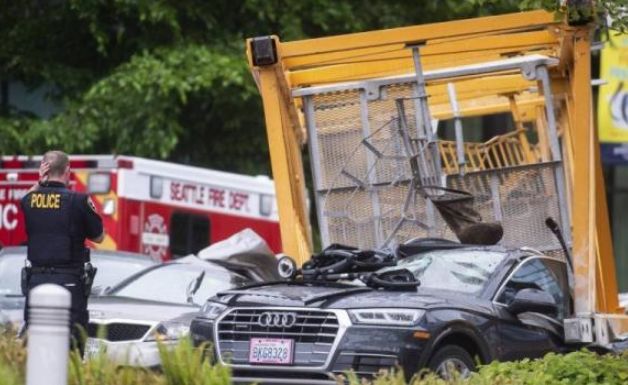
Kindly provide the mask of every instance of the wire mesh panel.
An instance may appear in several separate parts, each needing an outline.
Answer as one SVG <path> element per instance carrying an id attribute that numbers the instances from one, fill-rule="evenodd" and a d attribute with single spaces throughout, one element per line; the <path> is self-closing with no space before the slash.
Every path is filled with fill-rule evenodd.
<path id="1" fill-rule="evenodd" d="M 559 205 L 554 176 L 554 171 L 558 164 L 557 162 L 549 162 L 469 173 L 463 177 L 455 176 L 448 177 L 448 186 L 468 191 L 475 196 L 474 206 L 484 219 L 501 221 L 505 233 L 500 244 L 511 246 L 528 246 L 543 250 L 552 250 L 561 248 L 553 234 L 546 228 L 545 221 L 547 217 L 559 218 Z"/>
<path id="2" fill-rule="evenodd" d="M 350 176 L 364 175 L 366 171 L 366 149 L 358 146 L 363 137 L 360 110 L 360 97 L 357 91 L 321 95 L 314 98 L 315 108 L 316 133 L 319 149 L 319 155 L 320 178 L 318 187 L 323 189 L 335 186 L 352 186 L 356 183 Z M 345 170 L 341 175 L 339 170 Z"/>
<path id="3" fill-rule="evenodd" d="M 547 250 L 559 250 L 559 245 L 544 224 L 546 217 L 560 218 L 554 173 L 558 163 L 553 162 L 483 170 L 460 175 L 450 175 L 445 178 L 438 168 L 441 161 L 430 152 L 426 131 L 416 125 L 422 120 L 417 114 L 418 106 L 411 98 L 417 93 L 414 83 L 383 85 L 377 99 L 368 99 L 364 90 L 356 90 L 310 95 L 305 101 L 312 165 L 315 177 L 316 199 L 323 246 L 333 243 L 341 243 L 362 248 L 387 248 L 416 237 L 438 237 L 456 240 L 455 236 L 435 209 L 432 203 L 421 194 L 422 178 L 416 178 L 417 169 L 422 173 L 420 165 L 414 168 L 413 162 L 423 162 L 423 170 L 436 170 L 438 183 L 446 187 L 467 191 L 474 196 L 473 205 L 484 220 L 503 222 L 504 235 L 501 244 L 509 246 L 527 246 Z M 404 100 L 404 120 L 400 119 L 396 100 Z M 414 150 L 408 151 L 408 139 Z"/>

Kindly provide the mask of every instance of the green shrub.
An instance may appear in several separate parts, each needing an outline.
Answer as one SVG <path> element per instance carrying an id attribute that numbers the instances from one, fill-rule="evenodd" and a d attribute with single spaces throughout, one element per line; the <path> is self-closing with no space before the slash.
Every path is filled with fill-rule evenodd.
<path id="1" fill-rule="evenodd" d="M 201 347 L 197 349 L 194 348 L 190 339 L 185 337 L 173 348 L 164 345 L 160 345 L 160 353 L 162 365 L 162 371 L 168 385 L 231 385 L 231 374 L 228 367 L 220 365 L 212 365 L 205 353 L 205 349 Z"/>
<path id="2" fill-rule="evenodd" d="M 532 385 L 587 385 L 591 384 L 618 385 L 628 384 L 628 353 L 619 356 L 610 354 L 602 355 L 583 350 L 565 355 L 560 355 L 552 353 L 546 355 L 543 359 L 529 360 L 525 359 L 517 362 L 497 363 L 492 363 L 481 368 L 477 376 L 494 382 L 494 383 Z M 474 377 L 469 383 L 475 384 Z"/>
<path id="3" fill-rule="evenodd" d="M 24 384 L 24 380 L 20 374 L 13 368 L 9 366 L 4 363 L 0 363 L 0 385 L 20 385 Z"/>
<path id="4" fill-rule="evenodd" d="M 121 367 L 109 360 L 104 352 L 84 361 L 76 351 L 70 353 L 68 376 L 68 385 L 219 385 L 227 385 L 231 384 L 229 368 L 223 366 L 210 364 L 209 360 L 203 354 L 201 349 L 195 349 L 189 339 L 184 339 L 170 349 L 164 345 L 160 346 L 161 359 L 164 364 L 161 371 L 156 371 L 139 368 Z M 0 334 L 0 385 L 21 385 L 25 383 L 26 350 L 22 343 L 11 334 Z"/>
<path id="5" fill-rule="evenodd" d="M 431 374 L 415 376 L 409 385 L 596 385 L 628 385 L 628 351 L 622 355 L 600 355 L 584 350 L 563 355 L 551 353 L 540 359 L 532 360 L 526 359 L 514 362 L 495 362 L 480 367 L 478 372 L 465 379 L 457 378 L 450 381 L 444 381 Z M 401 372 L 393 372 L 381 375 L 372 381 L 372 385 L 407 385 Z M 370 384 L 369 382 L 359 379 L 351 372 L 347 376 L 351 385 L 359 385 Z"/>
<path id="6" fill-rule="evenodd" d="M 613 355 L 600 355 L 583 350 L 565 355 L 549 354 L 542 359 L 500 363 L 496 362 L 480 367 L 479 372 L 473 374 L 467 379 L 456 378 L 447 382 L 430 373 L 423 372 L 407 384 L 402 373 L 398 371 L 380 375 L 371 382 L 359 378 L 353 373 L 347 373 L 347 379 L 350 385 L 551 385 L 628 385 L 628 352 L 621 356 Z M 195 349 L 189 339 L 184 339 L 174 346 L 160 345 L 160 352 L 163 365 L 160 372 L 134 368 L 120 367 L 108 360 L 104 353 L 83 362 L 76 352 L 71 353 L 68 385 L 231 385 L 231 376 L 229 368 L 219 365 L 213 365 L 203 353 L 204 349 Z M 26 360 L 26 349 L 12 334 L 0 334 L 0 385 L 24 385 L 24 371 Z"/>
<path id="7" fill-rule="evenodd" d="M 21 340 L 16 339 L 14 331 L 9 329 L 0 334 L 0 385 L 23 384 L 26 364 L 26 351 Z"/>

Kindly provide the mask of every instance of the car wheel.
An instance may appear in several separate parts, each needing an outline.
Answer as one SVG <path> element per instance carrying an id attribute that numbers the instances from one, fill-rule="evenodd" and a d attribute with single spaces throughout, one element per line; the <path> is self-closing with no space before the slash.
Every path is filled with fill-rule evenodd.
<path id="1" fill-rule="evenodd" d="M 475 366 L 472 356 L 464 349 L 455 345 L 447 345 L 438 349 L 428 362 L 428 367 L 442 378 L 445 380 L 452 380 L 456 375 L 465 378 L 469 376 L 471 372 L 475 370 Z"/>

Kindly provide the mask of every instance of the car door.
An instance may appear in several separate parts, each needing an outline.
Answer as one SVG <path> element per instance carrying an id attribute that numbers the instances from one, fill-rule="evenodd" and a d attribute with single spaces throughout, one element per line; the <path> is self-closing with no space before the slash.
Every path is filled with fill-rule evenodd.
<path id="1" fill-rule="evenodd" d="M 540 357 L 551 351 L 561 351 L 563 344 L 563 335 L 562 320 L 569 311 L 569 290 L 563 262 L 555 259 L 542 257 L 532 257 L 523 261 L 516 267 L 497 292 L 494 298 L 496 309 L 500 320 L 498 330 L 500 341 L 499 360 L 513 360 Z M 508 306 L 513 300 L 517 291 L 525 288 L 540 289 L 550 294 L 558 305 L 558 314 L 544 314 L 529 312 L 514 315 L 508 310 Z"/>

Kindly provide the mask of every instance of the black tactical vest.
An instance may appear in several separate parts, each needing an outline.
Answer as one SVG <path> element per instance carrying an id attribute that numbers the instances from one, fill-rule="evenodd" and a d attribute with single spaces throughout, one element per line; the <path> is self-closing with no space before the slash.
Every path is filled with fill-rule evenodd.
<path id="1" fill-rule="evenodd" d="M 26 195 L 22 202 L 26 225 L 26 230 L 28 238 L 28 246 L 27 257 L 33 266 L 45 267 L 81 266 L 84 257 L 80 254 L 84 249 L 83 239 L 73 238 L 74 216 L 74 207 L 75 193 L 63 187 L 41 187 L 37 190 Z"/>

